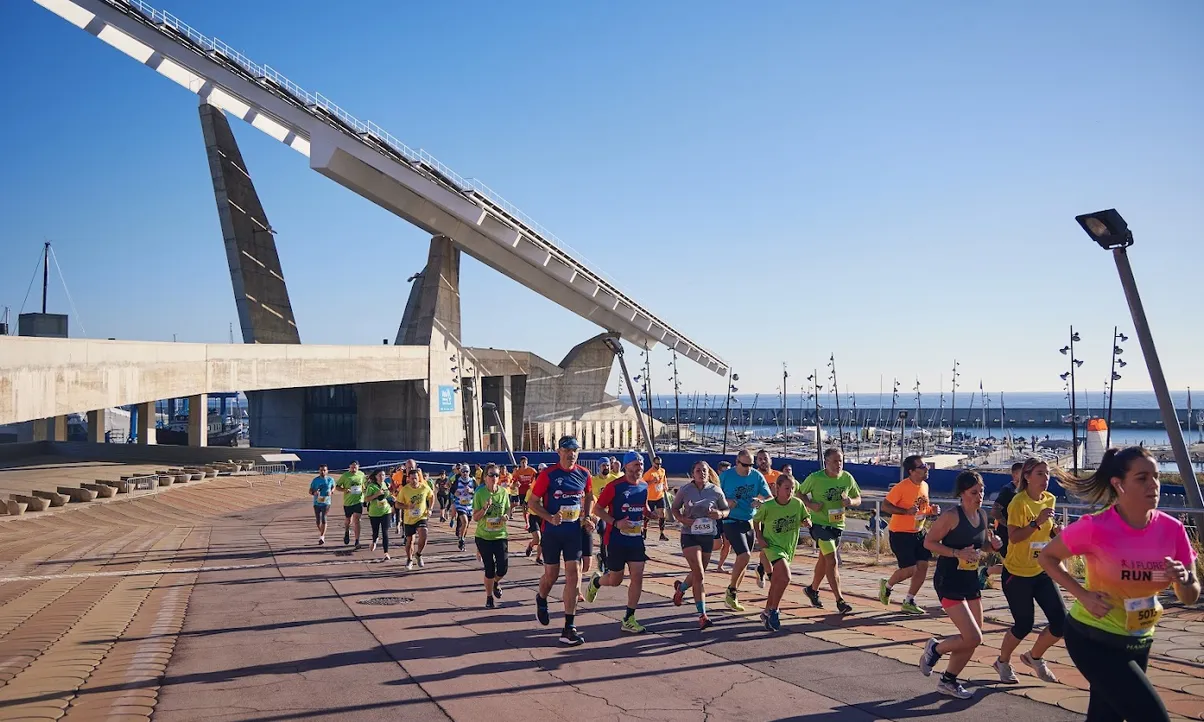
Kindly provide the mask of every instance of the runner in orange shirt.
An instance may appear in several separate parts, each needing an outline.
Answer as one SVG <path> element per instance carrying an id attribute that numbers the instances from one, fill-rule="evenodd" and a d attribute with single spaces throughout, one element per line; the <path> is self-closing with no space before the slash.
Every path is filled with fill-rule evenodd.
<path id="1" fill-rule="evenodd" d="M 756 452 L 754 459 L 754 466 L 765 478 L 771 489 L 776 488 L 776 481 L 781 472 L 771 468 L 771 457 L 766 449 L 762 449 Z"/>
<path id="2" fill-rule="evenodd" d="M 899 566 L 889 579 L 880 579 L 879 600 L 885 605 L 889 605 L 892 587 L 904 580 L 910 580 L 908 592 L 901 606 L 903 612 L 914 615 L 924 614 L 925 610 L 915 603 L 915 597 L 925 580 L 932 554 L 925 546 L 924 528 L 929 517 L 939 515 L 940 507 L 929 503 L 928 468 L 920 455 L 913 455 L 903 459 L 903 467 L 906 477 L 889 490 L 882 505 L 882 512 L 889 515 L 889 543 Z"/>
<path id="3" fill-rule="evenodd" d="M 643 475 L 642 479 L 648 486 L 647 502 L 653 516 L 659 520 L 660 541 L 670 541 L 665 534 L 665 494 L 667 490 L 666 473 L 662 467 L 661 457 L 654 457 L 652 461 L 652 467 Z M 648 526 L 644 526 L 643 536 L 646 540 Z"/>

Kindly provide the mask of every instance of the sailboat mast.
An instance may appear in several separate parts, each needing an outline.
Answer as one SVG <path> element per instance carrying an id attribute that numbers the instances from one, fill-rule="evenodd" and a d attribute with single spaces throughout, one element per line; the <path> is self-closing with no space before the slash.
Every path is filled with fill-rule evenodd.
<path id="1" fill-rule="evenodd" d="M 42 314 L 47 314 L 48 281 L 48 259 L 51 242 L 47 241 L 44 244 L 43 271 L 42 304 Z"/>

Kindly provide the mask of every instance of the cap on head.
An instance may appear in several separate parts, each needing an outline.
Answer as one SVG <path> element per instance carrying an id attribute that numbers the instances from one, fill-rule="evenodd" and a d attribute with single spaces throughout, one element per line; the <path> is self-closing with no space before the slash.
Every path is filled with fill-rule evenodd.
<path id="1" fill-rule="evenodd" d="M 578 450 L 580 447 L 577 440 L 574 436 L 568 435 L 570 436 L 564 436 L 559 439 L 557 446 L 562 449 Z"/>
<path id="2" fill-rule="evenodd" d="M 610 461 L 609 457 L 601 457 L 598 461 L 598 462 L 600 466 L 604 465 L 608 465 Z"/>
<path id="3" fill-rule="evenodd" d="M 638 461 L 643 463 L 643 457 L 638 451 L 633 450 L 626 452 L 622 460 L 623 466 L 626 467 L 630 463 Z"/>

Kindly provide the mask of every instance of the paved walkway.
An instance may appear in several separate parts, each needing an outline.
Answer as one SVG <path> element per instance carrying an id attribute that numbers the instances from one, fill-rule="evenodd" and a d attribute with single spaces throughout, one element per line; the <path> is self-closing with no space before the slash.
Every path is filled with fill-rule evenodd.
<path id="1" fill-rule="evenodd" d="M 220 478 L 125 502 L 86 505 L 52 516 L 11 519 L 0 525 L 0 719 L 74 719 L 247 720 L 432 718 L 540 720 L 584 715 L 593 719 L 703 720 L 708 719 L 900 720 L 913 718 L 1081 720 L 1086 686 L 1057 647 L 1050 657 L 1064 684 L 1050 686 L 1022 673 L 1022 685 L 1001 687 L 987 666 L 1004 627 L 989 629 L 985 648 L 968 670 L 977 698 L 964 703 L 935 695 L 935 678 L 922 678 L 914 666 L 924 639 L 953 629 L 941 615 L 914 619 L 883 610 L 872 597 L 880 570 L 848 560 L 845 576 L 856 615 L 843 619 L 801 606 L 797 587 L 789 591 L 783 634 L 769 636 L 754 622 L 759 596 L 751 578 L 743 585 L 747 616 L 715 611 L 716 627 L 699 634 L 691 607 L 674 608 L 668 600 L 671 578 L 682 571 L 675 542 L 656 544 L 640 617 L 653 633 L 637 638 L 619 636 L 625 590 L 607 589 L 577 619 L 589 643 L 573 650 L 557 647 L 558 604 L 553 602 L 553 625 L 543 629 L 534 620 L 532 596 L 539 566 L 514 555 L 502 605 L 492 612 L 482 609 L 481 575 L 474 554 L 457 552 L 447 527 L 433 522 L 427 569 L 405 572 L 402 561 L 375 563 L 369 550 L 348 554 L 332 530 L 331 545 L 316 547 L 305 489 L 308 477 L 267 477 L 258 479 Z M 1164 625 L 1151 675 L 1175 715 L 1204 719 L 1204 613 L 1173 609 Z M 988 608 L 998 606 L 998 593 L 988 592 Z"/>

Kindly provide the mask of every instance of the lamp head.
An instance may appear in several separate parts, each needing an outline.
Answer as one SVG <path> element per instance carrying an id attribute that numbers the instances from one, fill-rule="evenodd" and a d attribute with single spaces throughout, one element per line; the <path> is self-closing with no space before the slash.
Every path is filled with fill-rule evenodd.
<path id="1" fill-rule="evenodd" d="M 623 355 L 624 351 L 622 344 L 616 336 L 607 336 L 602 339 L 608 349 L 617 355 Z"/>
<path id="2" fill-rule="evenodd" d="M 492 402 L 486 402 L 482 404 L 483 410 L 488 411 L 492 411 L 496 410 L 496 405 Z"/>
<path id="3" fill-rule="evenodd" d="M 1130 247 L 1134 242 L 1133 236 L 1124 219 L 1114 208 L 1093 213 L 1076 216 L 1076 220 L 1092 239 L 1105 250 Z"/>
<path id="4" fill-rule="evenodd" d="M 1081 338 L 1078 332 L 1074 332 L 1072 336 L 1072 341 L 1077 342 L 1081 341 Z"/>
<path id="5" fill-rule="evenodd" d="M 1118 355 L 1122 354 L 1123 353 L 1123 349 L 1119 346 L 1115 346 L 1114 348 L 1114 352 Z"/>
<path id="6" fill-rule="evenodd" d="M 1064 347 L 1060 349 L 1060 353 L 1064 355 L 1065 355 L 1069 352 L 1070 348 L 1069 346 L 1064 346 Z"/>
<path id="7" fill-rule="evenodd" d="M 1070 372 L 1065 372 L 1060 375 L 1061 379 L 1065 381 L 1069 378 L 1070 374 Z"/>
<path id="8" fill-rule="evenodd" d="M 1126 342 L 1129 340 L 1127 336 L 1123 333 L 1119 333 L 1118 338 L 1120 342 Z"/>
<path id="9" fill-rule="evenodd" d="M 1082 360 L 1074 359 L 1074 363 L 1077 367 L 1081 367 L 1082 366 L 1084 362 Z"/>
<path id="10" fill-rule="evenodd" d="M 1120 373 L 1114 372 L 1112 376 L 1112 380 L 1114 381 L 1116 380 L 1120 380 L 1122 377 Z"/>

